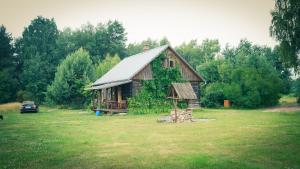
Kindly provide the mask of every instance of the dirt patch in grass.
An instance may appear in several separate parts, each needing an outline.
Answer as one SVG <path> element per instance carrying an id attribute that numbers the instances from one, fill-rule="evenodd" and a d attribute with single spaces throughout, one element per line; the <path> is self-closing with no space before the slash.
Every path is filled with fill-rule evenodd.
<path id="1" fill-rule="evenodd" d="M 264 110 L 264 112 L 289 112 L 300 111 L 300 106 L 296 105 L 298 106 L 281 106 L 269 108 Z"/>

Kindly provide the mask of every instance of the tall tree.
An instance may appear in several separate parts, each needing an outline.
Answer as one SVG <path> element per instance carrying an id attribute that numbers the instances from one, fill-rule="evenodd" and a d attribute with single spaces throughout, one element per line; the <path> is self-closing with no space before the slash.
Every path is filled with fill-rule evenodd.
<path id="1" fill-rule="evenodd" d="M 150 49 L 160 46 L 168 44 L 170 44 L 169 40 L 165 37 L 160 40 L 159 41 L 151 39 L 152 38 L 149 38 L 138 43 L 132 43 L 128 44 L 127 49 L 127 56 L 130 56 L 138 53 L 143 52 L 144 46 L 147 45 Z"/>
<path id="2" fill-rule="evenodd" d="M 88 52 L 81 48 L 67 56 L 57 68 L 57 70 L 55 74 L 55 78 L 52 84 L 48 86 L 46 96 L 46 100 L 48 103 L 60 105 L 65 105 L 73 107 L 80 107 L 84 105 L 88 101 L 85 94 L 84 90 L 85 86 L 91 82 L 94 78 L 94 70 L 93 65 Z"/>
<path id="3" fill-rule="evenodd" d="M 7 102 L 14 100 L 16 97 L 17 87 L 18 83 L 15 71 L 16 61 L 14 55 L 14 49 L 13 47 L 11 34 L 7 32 L 5 27 L 2 25 L 0 25 L 0 61 L 1 59 L 0 66 L 0 103 Z"/>
<path id="4" fill-rule="evenodd" d="M 275 105 L 278 101 L 280 92 L 282 92 L 283 85 L 283 81 L 281 78 L 281 72 L 276 69 L 277 61 L 273 57 L 272 49 L 254 45 L 246 40 L 242 40 L 237 48 L 231 48 L 227 47 L 223 53 L 224 57 L 217 59 L 198 66 L 198 71 L 202 72 L 205 78 L 206 77 L 209 84 L 205 87 L 202 103 L 207 106 L 218 106 L 222 105 L 224 99 L 228 99 L 232 102 L 234 106 L 240 107 L 257 108 L 255 107 Z"/>
<path id="5" fill-rule="evenodd" d="M 188 43 L 184 43 L 176 48 L 179 53 L 195 68 L 201 64 L 213 60 L 220 51 L 220 46 L 219 41 L 215 39 L 216 40 L 204 39 L 200 45 L 199 45 L 196 40 L 192 40 Z"/>
<path id="6" fill-rule="evenodd" d="M 22 65 L 21 82 L 24 90 L 30 93 L 32 99 L 38 102 L 43 101 L 45 92 L 48 84 L 53 80 L 56 68 L 62 57 L 59 55 L 57 55 L 55 51 L 57 47 L 56 41 L 58 36 L 58 32 L 56 24 L 54 19 L 49 19 L 39 16 L 30 22 L 32 23 L 27 27 L 25 29 L 19 42 L 20 44 L 20 53 L 22 61 Z"/>
<path id="7" fill-rule="evenodd" d="M 280 43 L 281 56 L 284 60 L 287 66 L 292 66 L 298 70 L 300 65 L 300 59 L 299 61 L 300 53 L 300 0 L 275 0 L 275 9 L 271 12 L 272 18 L 272 23 L 270 29 L 271 36 L 275 37 Z"/>
<path id="8" fill-rule="evenodd" d="M 81 26 L 81 28 L 74 30 L 67 28 L 60 32 L 57 42 L 58 46 L 57 52 L 62 56 L 66 56 L 70 53 L 75 51 L 81 47 L 89 52 L 94 63 L 98 63 L 101 60 L 108 54 L 114 55 L 116 54 L 122 58 L 126 57 L 125 43 L 127 39 L 125 30 L 123 26 L 120 22 L 116 21 L 110 21 L 105 24 L 99 23 L 96 27 L 89 23 Z"/>
<path id="9" fill-rule="evenodd" d="M 117 55 L 112 56 L 107 54 L 105 58 L 105 59 L 98 63 L 98 65 L 96 67 L 95 72 L 96 78 L 100 78 L 102 76 L 107 72 L 114 66 L 120 62 L 120 57 Z"/>

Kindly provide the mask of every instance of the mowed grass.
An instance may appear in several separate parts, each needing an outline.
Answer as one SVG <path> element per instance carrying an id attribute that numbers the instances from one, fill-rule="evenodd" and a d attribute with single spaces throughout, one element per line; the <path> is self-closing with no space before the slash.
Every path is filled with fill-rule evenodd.
<path id="1" fill-rule="evenodd" d="M 131 115 L 121 116 L 106 116 L 96 117 L 93 113 L 82 110 L 72 110 L 41 107 L 39 113 L 21 114 L 16 110 L 2 110 L 0 114 L 4 115 L 4 120 L 0 122 L 0 168 L 92 168 L 196 168 L 244 168 L 280 168 L 293 169 L 300 168 L 300 112 L 263 112 L 263 110 L 252 110 L 210 109 L 194 112 L 194 117 L 201 118 L 211 118 L 216 120 L 205 122 L 183 123 L 179 124 L 169 123 L 156 123 L 157 118 L 162 115 L 145 115 L 135 116 Z"/>

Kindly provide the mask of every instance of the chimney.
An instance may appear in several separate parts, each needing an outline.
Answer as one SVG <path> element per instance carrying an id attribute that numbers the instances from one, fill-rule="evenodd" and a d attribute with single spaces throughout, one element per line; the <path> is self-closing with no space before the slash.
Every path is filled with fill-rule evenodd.
<path id="1" fill-rule="evenodd" d="M 144 53 L 145 51 L 149 50 L 149 44 L 146 42 L 145 41 L 143 48 Z"/>

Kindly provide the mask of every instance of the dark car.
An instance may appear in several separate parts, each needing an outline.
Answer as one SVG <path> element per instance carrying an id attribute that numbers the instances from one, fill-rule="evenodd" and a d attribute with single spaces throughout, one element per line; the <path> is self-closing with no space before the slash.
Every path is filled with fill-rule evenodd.
<path id="1" fill-rule="evenodd" d="M 29 112 L 38 112 L 38 105 L 37 105 L 32 101 L 24 101 L 21 106 L 20 112 L 22 113 Z"/>

